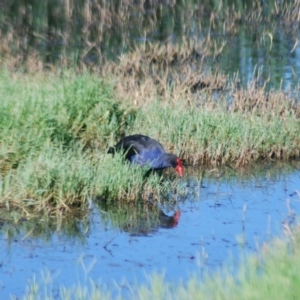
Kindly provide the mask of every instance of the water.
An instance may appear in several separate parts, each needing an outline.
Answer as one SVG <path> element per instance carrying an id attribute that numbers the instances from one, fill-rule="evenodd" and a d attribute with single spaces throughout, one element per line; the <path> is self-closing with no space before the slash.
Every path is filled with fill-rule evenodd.
<path id="1" fill-rule="evenodd" d="M 47 64 L 64 65 L 67 60 L 71 66 L 86 66 L 93 69 L 101 65 L 107 59 L 117 61 L 120 55 L 129 51 L 136 45 L 143 45 L 147 42 L 165 44 L 169 43 L 183 45 L 184 41 L 189 43 L 192 41 L 203 46 L 194 48 L 199 63 L 204 64 L 204 70 L 219 71 L 233 77 L 235 73 L 244 87 L 254 78 L 259 86 L 266 85 L 267 88 L 297 89 L 300 73 L 300 50 L 297 2 L 291 1 L 276 1 L 272 0 L 259 2 L 239 1 L 232 0 L 224 2 L 191 0 L 187 1 L 145 1 L 138 4 L 134 1 L 90 1 L 76 2 L 50 0 L 46 2 L 26 0 L 22 1 L 3 1 L 0 13 L 1 44 L 3 44 L 3 52 L 16 57 L 20 55 L 24 60 L 37 54 Z"/>
<path id="2" fill-rule="evenodd" d="M 179 183 L 190 185 L 191 194 L 188 199 L 179 201 L 173 208 L 182 210 L 179 223 L 176 227 L 163 228 L 153 221 L 148 228 L 140 231 L 130 230 L 124 224 L 130 220 L 120 222 L 112 220 L 112 209 L 104 211 L 102 206 L 95 205 L 92 211 L 86 218 L 84 225 L 77 221 L 80 234 L 76 236 L 60 232 L 47 233 L 47 228 L 35 237 L 21 227 L 12 238 L 2 232 L 0 239 L 0 264 L 1 268 L 0 291 L 2 299 L 8 299 L 9 295 L 21 296 L 24 292 L 26 282 L 34 277 L 40 283 L 51 282 L 51 288 L 57 292 L 59 284 L 67 287 L 87 283 L 89 278 L 115 288 L 119 285 L 120 289 L 126 284 L 144 283 L 148 274 L 157 273 L 164 274 L 167 281 L 178 282 L 181 278 L 185 282 L 193 272 L 201 276 L 202 272 L 212 271 L 221 266 L 231 257 L 236 264 L 240 253 L 255 253 L 263 243 L 282 233 L 283 224 L 290 226 L 294 224 L 296 216 L 300 211 L 300 198 L 297 192 L 300 188 L 300 169 L 296 167 L 280 168 L 265 166 L 258 171 L 248 170 L 242 175 L 226 177 L 217 169 L 219 177 L 214 175 L 214 171 L 207 171 L 200 185 L 194 174 Z M 171 207 L 163 206 L 165 213 L 169 215 L 173 214 Z M 132 206 L 128 215 L 132 217 Z M 2 221 L 2 230 L 6 226 Z M 151 214 L 151 209 L 147 214 Z"/>

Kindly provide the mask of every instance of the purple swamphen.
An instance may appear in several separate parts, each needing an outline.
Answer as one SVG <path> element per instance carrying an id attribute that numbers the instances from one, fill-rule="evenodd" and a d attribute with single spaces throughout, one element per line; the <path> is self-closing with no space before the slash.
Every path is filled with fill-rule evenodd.
<path id="1" fill-rule="evenodd" d="M 158 171 L 166 168 L 171 167 L 175 169 L 179 176 L 183 177 L 183 167 L 181 159 L 174 154 L 166 153 L 162 145 L 156 140 L 144 135 L 138 134 L 133 135 L 122 138 L 114 147 L 109 147 L 108 153 L 115 154 L 113 153 L 121 151 L 125 154 L 125 158 L 129 160 L 132 163 L 145 166 L 149 166 L 150 171 Z"/>

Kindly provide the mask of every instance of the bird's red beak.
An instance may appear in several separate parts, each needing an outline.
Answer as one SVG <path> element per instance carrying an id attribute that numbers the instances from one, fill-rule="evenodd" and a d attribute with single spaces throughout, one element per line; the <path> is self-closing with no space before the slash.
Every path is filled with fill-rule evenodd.
<path id="1" fill-rule="evenodd" d="M 175 168 L 176 171 L 180 177 L 182 177 L 184 172 L 183 169 L 183 167 L 182 162 L 180 158 L 177 158 L 177 166 Z"/>

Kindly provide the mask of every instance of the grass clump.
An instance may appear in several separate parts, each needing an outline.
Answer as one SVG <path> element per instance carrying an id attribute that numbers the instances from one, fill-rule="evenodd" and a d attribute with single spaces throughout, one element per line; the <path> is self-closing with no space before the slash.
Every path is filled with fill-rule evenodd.
<path id="1" fill-rule="evenodd" d="M 60 79 L 51 74 L 31 77 L 24 76 L 19 73 L 12 75 L 1 71 L 0 78 L 0 87 L 2 98 L 0 105 L 0 172 L 0 201 L 5 207 L 20 206 L 29 212 L 31 207 L 38 211 L 46 209 L 50 212 L 59 208 L 66 210 L 71 207 L 86 205 L 91 197 L 99 195 L 114 199 L 132 200 L 138 193 L 144 184 L 141 178 L 143 170 L 130 168 L 120 158 L 113 159 L 106 154 L 108 145 L 113 140 L 120 138 L 133 124 L 136 117 L 136 111 L 116 101 L 111 85 L 91 75 L 85 74 L 78 76 L 70 74 L 63 75 Z"/>
<path id="2" fill-rule="evenodd" d="M 97 135 L 99 143 L 103 146 L 113 133 L 117 138 L 123 135 L 125 130 L 132 125 L 135 115 L 134 111 L 123 107 L 115 100 L 111 85 L 90 75 L 85 74 L 80 76 L 66 75 L 61 78 L 54 78 L 51 74 L 49 79 L 43 74 L 41 80 L 36 77 L 28 78 L 19 74 L 13 80 L 8 74 L 2 73 L 0 87 L 3 97 L 1 104 L 1 139 L 7 148 L 15 148 L 25 153 L 33 149 L 41 149 L 49 141 L 54 145 L 62 145 L 69 147 L 78 141 L 86 145 L 90 145 Z"/>

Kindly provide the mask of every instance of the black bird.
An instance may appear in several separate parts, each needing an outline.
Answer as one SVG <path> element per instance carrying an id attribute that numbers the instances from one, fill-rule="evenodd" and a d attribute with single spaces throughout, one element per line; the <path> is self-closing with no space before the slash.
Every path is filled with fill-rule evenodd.
<path id="1" fill-rule="evenodd" d="M 152 170 L 156 171 L 171 167 L 175 169 L 179 176 L 183 177 L 183 167 L 181 159 L 174 154 L 166 153 L 162 145 L 156 140 L 144 135 L 138 134 L 133 135 L 122 138 L 114 147 L 109 147 L 108 153 L 115 154 L 113 153 L 122 151 L 125 155 L 125 158 L 129 160 L 132 163 L 149 167 L 151 172 Z"/>

